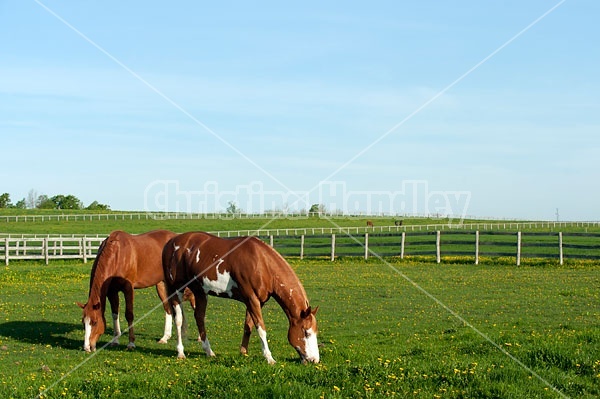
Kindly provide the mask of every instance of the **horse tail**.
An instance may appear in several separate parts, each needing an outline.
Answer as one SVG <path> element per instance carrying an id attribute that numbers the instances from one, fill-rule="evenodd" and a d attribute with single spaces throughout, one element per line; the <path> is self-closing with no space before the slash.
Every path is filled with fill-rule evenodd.
<path id="1" fill-rule="evenodd" d="M 187 339 L 187 324 L 183 304 L 183 293 L 178 290 L 175 284 L 177 273 L 177 266 L 180 260 L 176 253 L 176 248 L 172 238 L 167 243 L 163 249 L 162 258 L 164 278 L 167 294 L 167 298 L 171 313 L 174 317 L 176 313 L 173 299 L 177 296 L 182 317 L 182 326 L 181 331 L 183 339 Z"/>

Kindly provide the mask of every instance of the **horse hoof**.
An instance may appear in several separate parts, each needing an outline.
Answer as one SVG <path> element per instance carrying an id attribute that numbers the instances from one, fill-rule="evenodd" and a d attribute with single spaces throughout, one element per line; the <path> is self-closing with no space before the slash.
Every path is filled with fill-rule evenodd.
<path id="1" fill-rule="evenodd" d="M 240 353 L 245 356 L 249 355 L 248 354 L 248 352 L 247 348 L 243 347 L 240 347 Z"/>
<path id="2" fill-rule="evenodd" d="M 159 344 L 166 344 L 168 343 L 167 339 L 162 338 L 156 342 Z"/>
<path id="3" fill-rule="evenodd" d="M 119 343 L 117 342 L 111 342 L 109 346 L 111 347 L 115 347 L 119 346 Z"/>
<path id="4" fill-rule="evenodd" d="M 187 357 L 183 354 L 178 354 L 177 358 L 178 360 L 182 360 L 186 358 Z"/>
<path id="5" fill-rule="evenodd" d="M 127 345 L 127 350 L 130 351 L 134 350 L 135 348 L 135 344 L 133 343 L 131 343 Z"/>

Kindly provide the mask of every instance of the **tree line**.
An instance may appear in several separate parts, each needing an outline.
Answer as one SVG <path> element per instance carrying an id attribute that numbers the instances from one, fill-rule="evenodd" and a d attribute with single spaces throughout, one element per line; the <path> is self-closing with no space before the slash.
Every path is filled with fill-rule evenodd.
<path id="1" fill-rule="evenodd" d="M 75 196 L 70 194 L 66 195 L 61 194 L 50 197 L 43 194 L 38 194 L 35 190 L 31 190 L 26 198 L 20 200 L 13 204 L 9 193 L 0 194 L 0 208 L 25 209 L 47 209 L 70 210 L 110 210 L 110 206 L 94 201 L 87 206 L 78 198 Z"/>

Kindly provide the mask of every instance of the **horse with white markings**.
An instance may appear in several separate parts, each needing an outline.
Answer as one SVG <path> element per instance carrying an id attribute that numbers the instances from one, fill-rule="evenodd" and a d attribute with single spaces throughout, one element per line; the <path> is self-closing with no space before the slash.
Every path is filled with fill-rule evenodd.
<path id="1" fill-rule="evenodd" d="M 220 238 L 204 232 L 191 232 L 174 237 L 165 245 L 163 253 L 163 265 L 170 303 L 173 307 L 178 336 L 177 350 L 179 358 L 185 358 L 181 331 L 184 319 L 181 303 L 181 293 L 185 287 L 189 287 L 196 299 L 195 317 L 204 351 L 209 356 L 214 356 L 205 329 L 205 315 L 207 304 L 207 295 L 233 299 L 243 302 L 246 306 L 246 313 L 243 336 L 240 350 L 242 354 L 246 354 L 252 329 L 256 327 L 262 347 L 263 354 L 269 364 L 275 363 L 268 346 L 266 330 L 262 314 L 262 306 L 272 297 L 276 300 L 289 320 L 288 341 L 297 352 L 303 363 L 307 362 L 318 363 L 320 359 L 317 338 L 318 329 L 315 315 L 318 308 L 312 309 L 303 286 L 291 267 L 277 251 L 255 237 L 244 237 L 229 239 Z"/>
<path id="2" fill-rule="evenodd" d="M 166 242 L 177 234 L 164 230 L 156 230 L 144 234 L 132 235 L 122 231 L 114 231 L 102 243 L 99 249 L 91 271 L 89 292 L 86 304 L 77 303 L 83 310 L 82 320 L 85 332 L 84 343 L 83 347 L 86 352 L 95 351 L 98 338 L 104 333 L 106 326 L 105 316 L 106 298 L 108 297 L 111 307 L 114 326 L 114 334 L 111 344 L 118 345 L 121 332 L 119 320 L 119 291 L 124 292 L 126 307 L 126 319 L 128 323 L 129 340 L 128 349 L 133 349 L 135 345 L 135 337 L 133 328 L 134 312 L 133 314 L 134 289 L 138 289 L 156 286 L 158 295 L 162 302 L 166 313 L 164 334 L 158 343 L 166 343 L 171 336 L 172 326 L 172 312 L 167 300 L 167 291 L 163 280 L 162 251 Z M 194 305 L 193 296 L 189 300 Z"/>

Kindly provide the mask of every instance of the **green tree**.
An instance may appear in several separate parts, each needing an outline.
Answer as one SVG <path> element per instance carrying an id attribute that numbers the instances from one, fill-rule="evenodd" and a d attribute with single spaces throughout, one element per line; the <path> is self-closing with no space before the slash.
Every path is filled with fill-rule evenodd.
<path id="1" fill-rule="evenodd" d="M 86 208 L 88 210 L 109 210 L 110 208 L 110 206 L 105 204 L 101 204 L 97 202 L 99 201 L 93 201 L 93 202 L 89 204 Z"/>
<path id="2" fill-rule="evenodd" d="M 46 195 L 40 195 L 37 200 L 36 203 L 37 203 L 36 208 L 41 209 L 55 209 L 55 203 Z"/>
<path id="3" fill-rule="evenodd" d="M 11 207 L 11 204 L 10 197 L 9 193 L 4 193 L 0 195 L 0 208 L 7 208 Z"/>
<path id="4" fill-rule="evenodd" d="M 54 205 L 54 209 L 68 210 L 75 210 L 82 209 L 83 205 L 79 199 L 73 195 L 64 195 L 60 194 L 52 197 L 50 199 Z"/>
<path id="5" fill-rule="evenodd" d="M 24 198 L 20 200 L 14 205 L 15 208 L 20 209 L 27 209 L 27 206 L 25 198 Z"/>
<path id="6" fill-rule="evenodd" d="M 320 204 L 313 204 L 309 210 L 309 216 L 319 216 L 324 213 L 326 213 L 326 208 L 324 205 Z"/>
<path id="7" fill-rule="evenodd" d="M 231 201 L 229 201 L 226 209 L 226 213 L 230 215 L 233 215 L 241 213 L 242 211 L 236 204 L 235 202 Z"/>

